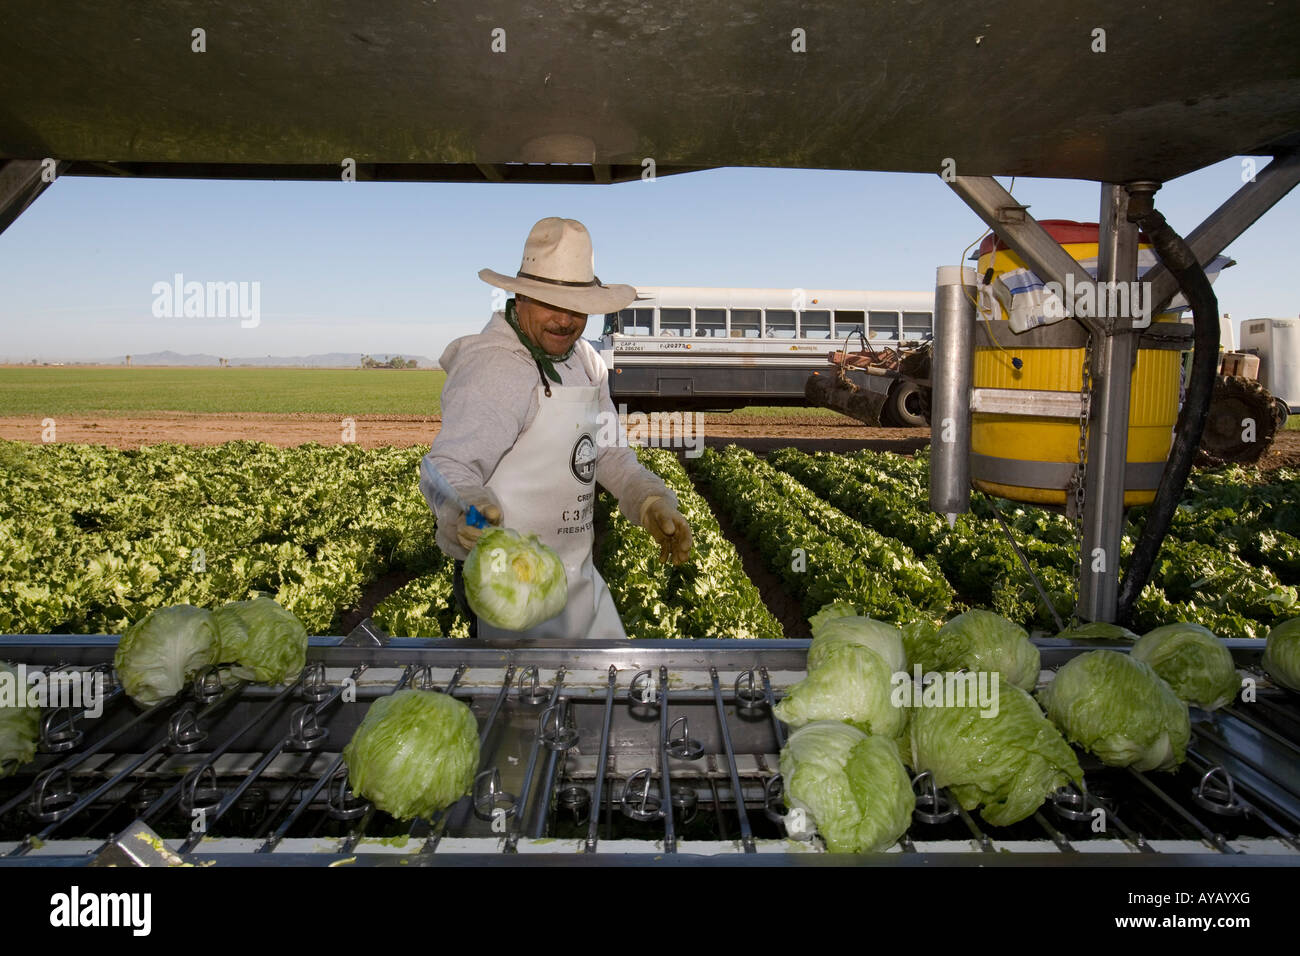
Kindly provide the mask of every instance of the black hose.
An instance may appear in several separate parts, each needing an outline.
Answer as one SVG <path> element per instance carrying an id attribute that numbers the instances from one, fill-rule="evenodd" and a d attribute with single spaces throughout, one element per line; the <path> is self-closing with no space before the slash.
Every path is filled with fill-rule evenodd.
<path id="1" fill-rule="evenodd" d="M 1119 591 L 1117 619 L 1122 625 L 1130 622 L 1135 602 L 1148 581 L 1158 553 L 1182 494 L 1206 423 L 1219 363 L 1219 323 L 1217 299 L 1195 255 L 1185 242 L 1167 223 L 1162 214 L 1152 207 L 1150 194 L 1134 194 L 1130 202 L 1129 220 L 1134 221 L 1147 236 L 1158 257 L 1174 278 L 1192 309 L 1194 322 L 1194 347 L 1192 365 L 1184 402 L 1178 418 L 1172 445 L 1155 498 L 1129 562 Z"/>

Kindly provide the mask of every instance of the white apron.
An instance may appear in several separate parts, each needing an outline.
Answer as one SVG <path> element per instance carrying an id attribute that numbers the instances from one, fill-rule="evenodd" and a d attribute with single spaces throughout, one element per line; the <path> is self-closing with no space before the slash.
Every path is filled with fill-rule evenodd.
<path id="1" fill-rule="evenodd" d="M 536 386 L 538 412 L 485 484 L 499 499 L 504 515 L 503 525 L 524 534 L 532 533 L 559 554 L 567 573 L 568 597 L 564 612 L 553 618 L 525 631 L 502 630 L 479 618 L 477 637 L 490 640 L 550 639 L 554 640 L 625 639 L 626 635 L 607 586 L 593 566 L 596 444 L 600 404 L 598 386 L 562 386 L 551 384 L 548 398 L 542 385 Z"/>

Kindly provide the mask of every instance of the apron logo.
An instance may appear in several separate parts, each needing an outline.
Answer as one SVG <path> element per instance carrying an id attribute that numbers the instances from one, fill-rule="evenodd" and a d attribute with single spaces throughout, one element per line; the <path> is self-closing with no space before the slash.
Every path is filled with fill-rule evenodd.
<path id="1" fill-rule="evenodd" d="M 571 470 L 573 474 L 579 481 L 589 484 L 594 480 L 596 457 L 595 445 L 590 435 L 583 433 L 575 444 L 571 454 Z"/>

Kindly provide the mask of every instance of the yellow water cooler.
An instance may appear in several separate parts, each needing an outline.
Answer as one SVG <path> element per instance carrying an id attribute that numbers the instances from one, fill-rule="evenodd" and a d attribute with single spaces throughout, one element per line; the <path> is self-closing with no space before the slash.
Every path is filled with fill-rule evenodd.
<path id="1" fill-rule="evenodd" d="M 972 389 L 1004 390 L 999 411 L 973 410 L 970 417 L 970 478 L 972 486 L 999 497 L 1036 504 L 1063 506 L 1077 470 L 1081 429 L 1079 415 L 1017 413 L 1007 392 L 1026 390 L 1026 410 L 1042 405 L 1043 393 L 1063 393 L 1074 396 L 1081 394 L 1088 333 L 1080 321 L 1068 319 L 1014 333 L 1006 311 L 993 297 L 980 298 L 973 338 Z M 1124 502 L 1127 507 L 1152 502 L 1170 447 L 1179 409 L 1182 351 L 1188 347 L 1188 336 L 1176 313 L 1157 316 L 1151 330 L 1140 338 L 1132 377 Z M 1084 265 L 1098 256 L 1098 225 L 1048 220 L 1041 223 L 1074 259 Z M 995 279 L 1026 267 L 1017 255 L 989 236 L 979 249 L 978 274 L 983 278 L 991 266 Z"/>

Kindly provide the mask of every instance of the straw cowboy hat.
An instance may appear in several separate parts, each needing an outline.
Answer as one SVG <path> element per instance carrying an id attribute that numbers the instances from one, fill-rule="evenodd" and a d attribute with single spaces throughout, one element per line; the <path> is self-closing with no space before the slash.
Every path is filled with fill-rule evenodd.
<path id="1" fill-rule="evenodd" d="M 549 217 L 536 222 L 527 238 L 519 271 L 515 276 L 507 276 L 488 269 L 481 270 L 477 275 L 490 285 L 524 295 L 550 305 L 590 315 L 615 312 L 632 303 L 636 297 L 636 289 L 628 285 L 603 285 L 594 274 L 594 258 L 591 239 L 586 226 L 575 220 Z"/>

